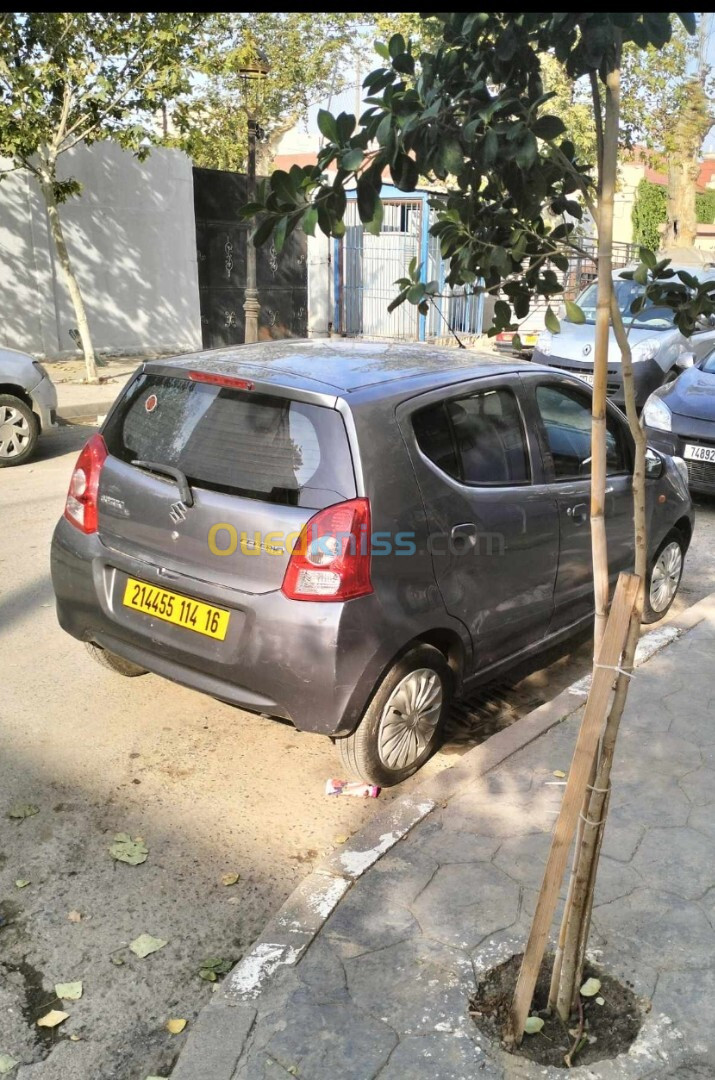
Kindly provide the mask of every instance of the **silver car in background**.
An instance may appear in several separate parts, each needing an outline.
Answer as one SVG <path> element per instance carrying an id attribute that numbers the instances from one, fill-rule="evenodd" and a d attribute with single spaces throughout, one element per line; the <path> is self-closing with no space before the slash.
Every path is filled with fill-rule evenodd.
<path id="1" fill-rule="evenodd" d="M 12 349 L 0 348 L 0 468 L 20 465 L 27 461 L 35 451 L 40 435 L 50 432 L 56 425 L 57 396 L 55 387 L 43 366 L 29 355 Z"/>
<path id="2" fill-rule="evenodd" d="M 672 309 L 651 304 L 634 316 L 630 312 L 632 302 L 643 294 L 643 287 L 634 281 L 621 278 L 624 269 L 635 270 L 634 266 L 613 271 L 614 292 L 627 329 L 632 352 L 637 408 L 641 408 L 654 390 L 674 378 L 704 354 L 699 347 L 699 338 L 706 338 L 705 334 L 695 334 L 689 339 L 674 325 Z M 563 317 L 560 333 L 555 334 L 545 329 L 540 335 L 533 353 L 532 360 L 577 376 L 593 386 L 593 377 L 597 284 L 593 281 L 575 301 L 585 314 L 585 323 L 576 324 Z M 620 351 L 611 328 L 609 338 L 607 392 L 613 402 L 623 408 L 624 404 Z M 673 266 L 674 271 L 685 270 L 694 276 L 715 277 L 715 270 Z"/>

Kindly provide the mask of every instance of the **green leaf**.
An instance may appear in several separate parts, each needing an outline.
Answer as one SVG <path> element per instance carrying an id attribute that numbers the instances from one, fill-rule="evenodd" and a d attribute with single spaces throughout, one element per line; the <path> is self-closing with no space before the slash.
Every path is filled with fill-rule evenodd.
<path id="1" fill-rule="evenodd" d="M 288 224 L 288 218 L 285 216 L 279 218 L 275 228 L 273 242 L 276 252 L 280 253 L 283 249 L 286 237 L 286 233 Z"/>
<path id="2" fill-rule="evenodd" d="M 524 1025 L 524 1034 L 534 1034 L 540 1032 L 544 1026 L 544 1021 L 542 1018 L 535 1016 L 528 1016 Z"/>
<path id="3" fill-rule="evenodd" d="M 166 940 L 160 939 L 148 934 L 144 933 L 130 943 L 129 948 L 137 957 L 144 958 L 165 947 L 168 943 Z"/>
<path id="4" fill-rule="evenodd" d="M 639 257 L 642 263 L 650 270 L 654 270 L 657 266 L 657 262 L 655 254 L 645 247 L 641 246 L 639 249 Z"/>
<path id="5" fill-rule="evenodd" d="M 411 157 L 401 152 L 394 164 L 391 165 L 391 173 L 394 184 L 401 190 L 410 192 L 414 191 L 418 181 L 419 175 L 417 164 Z"/>
<path id="6" fill-rule="evenodd" d="M 392 36 L 388 43 L 389 56 L 393 59 L 402 54 L 406 51 L 406 43 L 402 34 L 398 33 L 393 35 Z"/>
<path id="7" fill-rule="evenodd" d="M 585 323 L 585 315 L 581 308 L 575 303 L 569 300 L 565 300 L 566 318 L 571 322 L 577 324 L 581 324 Z"/>
<path id="8" fill-rule="evenodd" d="M 391 313 L 395 310 L 405 302 L 407 298 L 407 293 L 405 290 L 401 293 L 389 303 L 387 309 L 388 313 Z"/>
<path id="9" fill-rule="evenodd" d="M 373 45 L 375 52 L 381 57 L 386 60 L 390 60 L 390 53 L 388 48 L 386 44 L 379 41 L 374 41 Z"/>
<path id="10" fill-rule="evenodd" d="M 461 172 L 464 164 L 464 157 L 460 143 L 455 137 L 445 139 L 442 145 L 439 156 L 439 163 L 443 170 L 448 174 L 457 175 Z"/>
<path id="11" fill-rule="evenodd" d="M 352 172 L 356 170 L 361 166 L 364 159 L 364 154 L 362 150 L 358 149 L 350 149 L 341 155 L 340 160 L 341 167 L 348 172 Z"/>
<path id="12" fill-rule="evenodd" d="M 318 211 L 316 207 L 310 206 L 303 216 L 302 223 L 303 231 L 310 236 L 314 236 L 315 232 L 315 228 L 318 220 Z"/>
<path id="13" fill-rule="evenodd" d="M 533 133 L 538 137 L 545 140 L 552 140 L 563 134 L 566 130 L 565 124 L 559 117 L 552 115 L 545 115 L 539 117 L 532 126 Z"/>
<path id="14" fill-rule="evenodd" d="M 367 232 L 372 235 L 380 235 L 382 227 L 384 208 L 381 200 L 378 198 L 375 206 L 375 210 L 372 219 L 365 223 L 364 227 Z"/>
<path id="15" fill-rule="evenodd" d="M 285 203 L 294 204 L 296 200 L 296 191 L 291 178 L 288 173 L 282 170 L 275 170 L 270 177 L 270 182 L 271 188 L 280 201 Z"/>
<path id="16" fill-rule="evenodd" d="M 263 204 L 256 202 L 252 202 L 243 205 L 239 210 L 239 217 L 242 219 L 246 219 L 254 217 L 258 213 L 264 210 Z"/>
<path id="17" fill-rule="evenodd" d="M 550 306 L 547 309 L 544 320 L 546 329 L 547 329 L 553 333 L 560 333 L 560 322 Z"/>
<path id="18" fill-rule="evenodd" d="M 40 812 L 40 808 L 33 804 L 16 804 L 8 811 L 8 817 L 12 819 L 21 820 L 35 815 Z"/>
<path id="19" fill-rule="evenodd" d="M 25 888 L 31 884 L 31 879 L 16 879 L 15 884 L 16 888 L 21 889 Z"/>
<path id="20" fill-rule="evenodd" d="M 19 1062 L 8 1054 L 0 1051 L 0 1075 L 5 1075 L 11 1072 Z"/>
<path id="21" fill-rule="evenodd" d="M 689 35 L 695 35 L 697 28 L 697 22 L 694 13 L 677 13 L 677 14 Z"/>
<path id="22" fill-rule="evenodd" d="M 643 263 L 641 263 L 634 272 L 633 277 L 634 281 L 641 285 L 646 286 L 648 279 L 648 267 Z"/>
<path id="23" fill-rule="evenodd" d="M 407 291 L 407 298 L 408 302 L 415 304 L 419 303 L 425 295 L 425 285 L 421 282 L 417 282 L 410 287 Z"/>
<path id="24" fill-rule="evenodd" d="M 321 108 L 318 112 L 317 121 L 320 132 L 327 139 L 331 142 L 339 142 L 339 136 L 337 126 L 335 119 L 329 111 Z"/>
<path id="25" fill-rule="evenodd" d="M 260 247 L 268 240 L 272 233 L 276 222 L 275 217 L 267 217 L 257 225 L 252 235 L 251 241 L 255 247 Z"/>
<path id="26" fill-rule="evenodd" d="M 590 978 L 583 983 L 583 984 L 580 988 L 580 994 L 585 997 L 595 997 L 601 989 L 601 981 L 596 978 Z"/>
<path id="27" fill-rule="evenodd" d="M 148 855 L 148 849 L 141 838 L 132 839 L 127 833 L 115 834 L 114 842 L 108 850 L 110 854 L 115 860 L 135 866 L 145 862 Z"/>

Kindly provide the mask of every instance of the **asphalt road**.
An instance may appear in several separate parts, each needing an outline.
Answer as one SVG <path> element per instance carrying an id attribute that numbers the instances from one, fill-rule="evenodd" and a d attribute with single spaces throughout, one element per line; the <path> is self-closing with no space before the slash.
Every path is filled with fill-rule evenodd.
<path id="1" fill-rule="evenodd" d="M 164 1029 L 169 1018 L 193 1019 L 212 991 L 197 975 L 205 957 L 236 961 L 278 906 L 319 857 L 368 819 L 376 803 L 323 796 L 325 779 L 340 772 L 330 742 L 251 715 L 149 675 L 130 681 L 93 664 L 81 645 L 63 634 L 56 624 L 48 563 L 49 543 L 76 454 L 91 429 L 75 427 L 47 440 L 34 463 L 0 473 L 0 984 L 0 1051 L 35 1065 L 19 1070 L 18 1080 L 138 1080 L 168 1073 L 184 1038 Z M 449 744 L 424 770 L 431 773 L 452 764 L 458 755 L 586 673 L 591 648 L 583 640 L 526 677 L 522 671 L 455 710 Z M 678 604 L 682 608 L 715 589 L 715 501 L 699 503 L 697 527 Z M 117 832 L 143 837 L 150 854 L 142 866 L 115 863 L 107 849 Z M 144 932 L 169 942 L 160 951 L 140 960 L 126 946 Z M 54 983 L 83 980 L 83 998 L 62 1004 L 55 1000 Z M 53 1007 L 70 1014 L 58 1028 L 43 1034 L 34 1022 Z M 18 822 L 6 816 L 17 803 L 37 805 L 39 813 Z M 224 874 L 240 874 L 237 884 L 222 885 Z M 81 912 L 81 921 L 70 921 L 69 912 Z"/>

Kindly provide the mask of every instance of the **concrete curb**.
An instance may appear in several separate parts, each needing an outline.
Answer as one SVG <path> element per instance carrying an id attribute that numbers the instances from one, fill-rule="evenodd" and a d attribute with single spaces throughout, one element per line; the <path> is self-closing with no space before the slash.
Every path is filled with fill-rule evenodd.
<path id="1" fill-rule="evenodd" d="M 85 404 L 70 405 L 58 407 L 58 417 L 60 421 L 83 420 L 96 420 L 98 416 L 106 415 L 116 399 L 116 395 L 108 399 Z"/>
<path id="2" fill-rule="evenodd" d="M 590 676 L 573 683 L 554 698 L 465 754 L 460 763 L 426 780 L 419 788 L 383 808 L 341 848 L 329 854 L 313 872 L 301 882 L 264 929 L 260 936 L 216 991 L 215 996 L 201 1011 L 171 1075 L 172 1080 L 200 1080 L 210 1059 L 212 1080 L 230 1080 L 256 1016 L 256 1002 L 282 968 L 296 966 L 344 895 L 356 881 L 433 810 L 580 709 L 587 700 Z M 638 667 L 699 623 L 707 613 L 715 611 L 715 592 L 687 609 L 672 621 L 642 636 L 636 657 Z M 217 1035 L 220 1030 L 223 1041 L 218 1057 Z M 221 1019 L 230 1018 L 221 1028 Z"/>

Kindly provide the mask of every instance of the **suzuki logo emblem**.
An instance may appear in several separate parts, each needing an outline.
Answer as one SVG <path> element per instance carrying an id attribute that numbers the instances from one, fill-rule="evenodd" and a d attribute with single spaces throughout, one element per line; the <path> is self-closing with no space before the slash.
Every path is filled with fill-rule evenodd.
<path id="1" fill-rule="evenodd" d="M 589 343 L 583 347 L 583 356 L 587 356 L 591 353 L 592 347 Z"/>
<path id="2" fill-rule="evenodd" d="M 183 501 L 180 500 L 170 505 L 169 518 L 175 523 L 183 522 L 186 518 L 187 514 L 187 509 Z"/>

